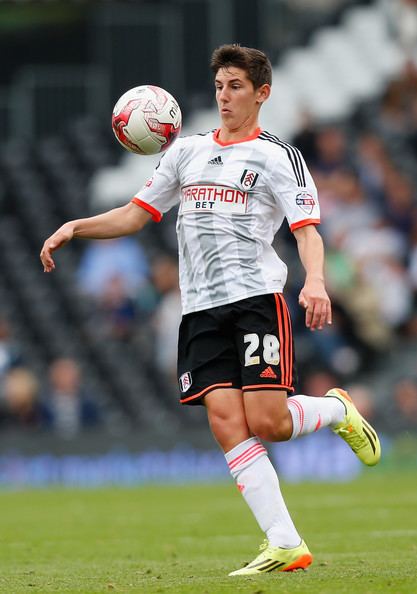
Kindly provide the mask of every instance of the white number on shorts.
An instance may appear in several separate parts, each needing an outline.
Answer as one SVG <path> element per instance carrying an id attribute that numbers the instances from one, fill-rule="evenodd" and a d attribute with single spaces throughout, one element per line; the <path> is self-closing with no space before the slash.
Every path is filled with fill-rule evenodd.
<path id="1" fill-rule="evenodd" d="M 253 354 L 259 346 L 259 336 L 255 333 L 252 333 L 244 335 L 244 343 L 250 343 L 246 349 L 245 354 L 245 366 L 255 365 L 260 363 L 260 356 L 252 356 Z"/>
<path id="2" fill-rule="evenodd" d="M 278 338 L 275 335 L 267 334 L 263 338 L 263 357 L 265 362 L 269 365 L 278 365 L 280 361 L 280 346 Z M 253 356 L 254 352 L 258 349 L 260 342 L 259 336 L 255 333 L 252 333 L 244 335 L 244 344 L 249 343 L 245 351 L 245 366 L 256 365 L 260 363 L 260 356 Z"/>
<path id="3" fill-rule="evenodd" d="M 280 360 L 279 346 L 280 347 L 278 339 L 275 335 L 265 334 L 263 341 L 263 348 L 264 346 L 263 356 L 266 363 L 270 365 L 278 365 Z"/>

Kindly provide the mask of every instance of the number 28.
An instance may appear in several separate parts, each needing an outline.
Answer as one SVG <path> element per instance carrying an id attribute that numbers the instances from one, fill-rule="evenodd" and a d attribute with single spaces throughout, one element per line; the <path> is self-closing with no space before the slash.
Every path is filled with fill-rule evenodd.
<path id="1" fill-rule="evenodd" d="M 277 365 L 280 361 L 280 346 L 278 338 L 274 335 L 269 334 L 265 334 L 263 338 L 263 353 L 262 353 L 264 361 L 269 365 Z M 244 344 L 248 343 L 245 352 L 245 366 L 248 366 L 260 364 L 260 356 L 255 354 L 260 344 L 260 339 L 257 333 L 250 333 L 245 335 L 244 336 Z"/>

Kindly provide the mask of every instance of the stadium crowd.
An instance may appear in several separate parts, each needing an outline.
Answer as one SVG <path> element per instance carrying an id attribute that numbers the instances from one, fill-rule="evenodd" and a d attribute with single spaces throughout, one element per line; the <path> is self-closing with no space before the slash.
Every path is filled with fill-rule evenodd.
<path id="1" fill-rule="evenodd" d="M 349 121 L 320 127 L 305 118 L 305 126 L 292 141 L 304 154 L 318 187 L 322 212 L 321 232 L 327 247 L 327 280 L 334 307 L 334 325 L 322 333 L 314 333 L 307 341 L 296 306 L 298 279 L 291 279 L 288 288 L 292 298 L 299 344 L 306 343 L 306 349 L 299 350 L 299 362 L 303 374 L 306 393 L 311 393 L 310 384 L 319 367 L 333 375 L 313 393 L 320 393 L 336 381 L 349 386 L 354 396 L 367 410 L 366 415 L 387 429 L 417 429 L 417 375 L 402 377 L 400 368 L 385 376 L 389 382 L 385 395 L 376 394 L 372 385 L 364 384 L 361 378 L 368 372 L 386 374 L 384 367 L 390 354 L 417 342 L 417 200 L 415 167 L 417 156 L 417 69 L 410 60 L 399 78 L 390 83 L 379 100 L 361 106 Z"/>
<path id="2" fill-rule="evenodd" d="M 89 392 L 83 380 L 79 363 L 75 359 L 59 357 L 50 362 L 47 376 L 44 380 L 36 374 L 25 361 L 21 354 L 19 346 L 13 338 L 10 326 L 5 319 L 0 319 L 0 354 L 1 361 L 0 378 L 0 425 L 1 429 L 34 430 L 49 431 L 65 439 L 72 439 L 83 430 L 99 426 L 102 421 L 100 411 L 93 394 Z"/>

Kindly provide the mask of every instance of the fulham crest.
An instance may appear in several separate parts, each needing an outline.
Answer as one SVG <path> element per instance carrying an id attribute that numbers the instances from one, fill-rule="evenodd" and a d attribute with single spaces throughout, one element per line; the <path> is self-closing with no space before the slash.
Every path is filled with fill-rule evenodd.
<path id="1" fill-rule="evenodd" d="M 181 375 L 179 379 L 179 384 L 180 390 L 183 394 L 184 393 L 190 388 L 192 384 L 192 380 L 191 373 L 189 372 L 185 372 L 185 373 Z"/>
<path id="2" fill-rule="evenodd" d="M 241 184 L 244 189 L 248 190 L 254 187 L 258 179 L 259 175 L 257 172 L 251 170 L 245 169 L 240 179 Z"/>

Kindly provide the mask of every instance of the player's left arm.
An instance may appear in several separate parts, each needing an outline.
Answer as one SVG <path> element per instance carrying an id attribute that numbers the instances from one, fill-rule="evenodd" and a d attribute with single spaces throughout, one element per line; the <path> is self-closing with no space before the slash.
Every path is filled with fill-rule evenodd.
<path id="1" fill-rule="evenodd" d="M 305 282 L 299 296 L 299 304 L 306 309 L 305 323 L 311 330 L 322 329 L 327 324 L 331 324 L 332 320 L 331 303 L 325 287 L 324 272 L 324 249 L 322 239 L 315 226 L 310 224 L 298 228 L 293 231 L 297 242 L 298 252 L 303 266 L 306 272 Z"/>

